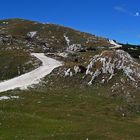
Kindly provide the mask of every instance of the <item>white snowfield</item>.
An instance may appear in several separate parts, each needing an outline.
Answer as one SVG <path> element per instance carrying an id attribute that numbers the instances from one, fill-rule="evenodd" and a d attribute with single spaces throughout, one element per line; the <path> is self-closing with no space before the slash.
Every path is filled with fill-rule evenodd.
<path id="1" fill-rule="evenodd" d="M 109 43 L 113 45 L 114 45 L 114 47 L 110 47 L 111 49 L 115 49 L 120 48 L 123 46 L 119 44 L 118 44 L 114 41 L 113 40 L 109 40 Z"/>
<path id="2" fill-rule="evenodd" d="M 41 78 L 42 78 L 51 73 L 53 69 L 54 69 L 62 65 L 62 63 L 54 59 L 50 58 L 46 56 L 42 53 L 33 53 L 30 55 L 32 55 L 41 60 L 42 62 L 42 66 L 41 66 L 34 70 L 30 72 L 14 78 L 6 81 L 0 82 L 0 92 L 4 92 L 10 90 L 12 90 L 18 88 L 22 89 L 26 89 L 30 86 L 36 84 L 38 84 L 40 82 Z"/>

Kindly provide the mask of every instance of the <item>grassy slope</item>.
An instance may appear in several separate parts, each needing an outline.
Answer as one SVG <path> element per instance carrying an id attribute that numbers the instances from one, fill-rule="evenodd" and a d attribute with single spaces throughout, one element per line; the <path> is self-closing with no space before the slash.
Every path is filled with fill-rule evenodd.
<path id="1" fill-rule="evenodd" d="M 87 138 L 91 139 L 112 140 L 124 140 L 138 140 L 140 137 L 139 131 L 140 127 L 140 118 L 139 114 L 132 114 L 124 117 L 116 111 L 117 107 L 124 104 L 123 100 L 118 98 L 113 99 L 106 96 L 100 96 L 106 94 L 110 94 L 109 89 L 110 85 L 102 86 L 94 86 L 90 88 L 88 87 L 78 85 L 78 77 L 72 78 L 63 78 L 51 76 L 47 76 L 45 81 L 49 80 L 54 81 L 53 78 L 57 81 L 53 83 L 51 82 L 37 87 L 28 91 L 16 91 L 4 93 L 0 95 L 18 95 L 21 99 L 16 99 L 4 101 L 0 101 L 0 139 L 10 140 L 13 139 L 41 140 L 45 139 L 64 140 L 84 140 Z"/>
<path id="2" fill-rule="evenodd" d="M 11 35 L 17 39 L 24 41 L 27 36 L 27 33 L 31 31 L 37 31 L 37 35 L 39 39 L 39 40 L 34 38 L 32 41 L 33 42 L 36 44 L 41 45 L 41 43 L 45 43 L 44 42 L 48 44 L 47 47 L 51 48 L 54 50 L 61 50 L 67 47 L 66 40 L 65 42 L 64 34 L 69 37 L 70 41 L 71 40 L 70 44 L 77 43 L 83 45 L 81 46 L 89 47 L 106 46 L 106 48 L 109 44 L 107 40 L 103 38 L 99 37 L 86 33 L 85 33 L 61 26 L 53 24 L 42 24 L 40 23 L 27 20 L 19 19 L 11 19 L 7 20 L 0 20 L 0 30 L 4 31 L 8 34 Z M 3 24 L 3 22 L 8 22 L 8 24 Z M 87 41 L 87 40 L 89 40 L 88 44 Z"/>
<path id="3" fill-rule="evenodd" d="M 64 78 L 47 76 L 45 81 L 51 81 L 28 91 L 16 91 L 1 93 L 0 96 L 5 95 L 17 95 L 21 98 L 17 99 L 6 100 L 0 101 L 0 140 L 13 140 L 17 139 L 18 140 L 22 139 L 29 140 L 44 140 L 48 139 L 61 140 L 84 140 L 88 138 L 92 140 L 94 139 L 109 140 L 140 140 L 139 128 L 140 130 L 140 113 L 131 113 L 124 117 L 117 111 L 116 111 L 119 106 L 127 105 L 122 98 L 108 98 L 107 95 L 111 94 L 110 91 L 111 84 L 105 84 L 105 86 L 100 86 L 86 87 L 79 83 L 79 77 L 69 78 Z M 47 36 L 49 40 L 54 34 L 57 40 L 62 37 L 58 43 L 58 45 L 56 41 L 52 42 L 52 47 L 62 47 L 66 47 L 66 43 L 63 37 L 64 31 L 69 31 L 68 35 L 72 41 L 72 43 L 79 43 L 83 42 L 82 45 L 87 45 L 88 47 L 95 46 L 93 47 L 106 45 L 106 42 L 102 41 L 101 44 L 95 43 L 91 43 L 85 44 L 86 38 L 88 37 L 85 37 L 85 41 L 83 36 L 88 36 L 87 34 L 81 34 L 72 30 L 62 27 L 56 27 L 56 25 L 45 25 L 42 31 L 42 25 L 33 23 L 29 21 L 25 21 L 21 25 L 21 20 L 16 19 L 10 21 L 8 29 L 9 33 L 17 37 L 24 37 L 27 33 L 27 32 L 35 30 L 39 31 L 42 38 Z M 17 71 L 16 67 L 22 63 L 26 62 L 24 55 L 20 56 L 17 52 L 9 52 L 6 54 L 2 53 L 2 56 L 0 60 L 0 66 L 10 63 L 13 67 L 13 74 L 9 73 L 7 70 L 8 76 L 12 76 Z M 84 52 L 79 54 L 79 56 L 87 60 L 93 55 L 92 52 L 86 53 Z M 74 66 L 76 64 L 73 62 L 66 67 Z M 16 28 L 13 28 L 16 20 L 17 23 Z M 113 85 L 113 83 L 118 81 L 115 79 L 116 81 L 111 81 Z M 12 62 L 13 56 L 16 56 Z M 85 60 L 81 60 L 83 64 Z M 11 61 L 4 61 L 8 59 Z M 139 97 L 137 99 L 139 102 Z"/>
<path id="4" fill-rule="evenodd" d="M 22 74 L 33 69 L 34 69 L 34 65 L 33 65 L 35 62 L 33 58 L 27 53 L 22 51 L 1 51 L 0 54 L 0 80 L 4 80 L 12 78 Z M 33 60 L 33 62 L 31 63 L 26 63 L 30 61 Z M 19 70 L 20 72 L 20 73 L 18 72 Z M 23 69 L 24 66 L 24 71 Z"/>

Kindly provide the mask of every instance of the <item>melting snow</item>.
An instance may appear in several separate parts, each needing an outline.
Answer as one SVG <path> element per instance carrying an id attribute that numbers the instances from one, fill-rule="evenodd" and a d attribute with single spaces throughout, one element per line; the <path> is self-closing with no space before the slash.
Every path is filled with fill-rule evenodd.
<path id="1" fill-rule="evenodd" d="M 118 44 L 114 41 L 113 40 L 109 40 L 110 45 L 111 44 L 115 46 L 113 47 L 109 47 L 113 49 L 120 48 L 123 46 Z"/>
<path id="2" fill-rule="evenodd" d="M 40 82 L 41 78 L 42 78 L 51 73 L 53 69 L 58 67 L 62 65 L 63 64 L 58 61 L 51 58 L 47 57 L 42 53 L 33 53 L 31 54 L 42 61 L 42 66 L 41 66 L 38 68 L 30 72 L 14 78 L 0 83 L 0 92 L 2 92 L 15 89 L 18 88 L 22 89 L 26 89 L 30 86 L 34 84 L 38 84 Z"/>
<path id="3" fill-rule="evenodd" d="M 0 101 L 3 100 L 16 99 L 20 98 L 18 97 L 20 96 L 1 96 L 0 99 Z"/>
<path id="4" fill-rule="evenodd" d="M 68 37 L 65 35 L 64 36 L 64 37 L 66 41 L 68 46 L 70 45 L 70 41 Z"/>

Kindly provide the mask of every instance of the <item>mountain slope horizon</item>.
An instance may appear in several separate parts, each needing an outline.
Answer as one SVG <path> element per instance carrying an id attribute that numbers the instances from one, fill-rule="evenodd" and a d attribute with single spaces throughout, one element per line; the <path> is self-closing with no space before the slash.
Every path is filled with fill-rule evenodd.
<path id="1" fill-rule="evenodd" d="M 16 19 L 12 19 L 0 20 L 0 82 L 1 87 L 0 91 L 6 91 L 0 93 L 0 139 L 29 139 L 33 140 L 38 139 L 73 140 L 103 139 L 104 140 L 132 139 L 136 140 L 140 138 L 139 130 L 140 128 L 140 72 L 140 48 L 138 45 L 124 44 L 102 37 L 79 31 L 66 27 L 55 24 L 45 24 L 34 21 L 14 18 Z M 26 89 L 21 89 L 19 84 L 26 85 Z M 38 55 L 39 57 L 32 56 L 32 53 Z M 33 79 L 37 80 L 34 84 Z M 41 72 L 39 68 L 43 68 Z M 19 79 L 19 83 L 15 79 Z"/>
<path id="2" fill-rule="evenodd" d="M 5 21 L 3 22 L 10 21 L 16 21 L 14 22 L 19 21 L 30 21 L 41 24 L 49 24 L 53 25 L 67 28 L 75 31 L 85 33 L 91 35 L 95 35 L 93 33 L 89 33 L 85 31 L 78 30 L 73 27 L 71 27 L 59 24 L 55 23 L 48 22 L 50 23 L 46 22 L 42 22 L 35 20 L 26 19 L 22 18 L 8 18 L 4 19 L 0 19 L 0 21 Z M 101 38 L 108 39 L 109 39 L 109 38 L 101 36 L 103 37 Z M 97 35 L 95 36 L 102 37 L 98 35 Z M 114 40 L 115 40 L 115 39 L 114 38 Z M 134 43 L 134 45 L 135 45 L 135 44 Z"/>

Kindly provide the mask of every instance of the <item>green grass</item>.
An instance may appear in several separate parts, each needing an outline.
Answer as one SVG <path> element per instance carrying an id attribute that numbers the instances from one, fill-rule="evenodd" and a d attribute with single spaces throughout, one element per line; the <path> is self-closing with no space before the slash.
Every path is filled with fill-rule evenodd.
<path id="1" fill-rule="evenodd" d="M 27 53 L 22 51 L 16 51 L 12 50 L 14 51 L 1 51 L 0 54 L 0 80 L 4 80 L 12 78 L 17 76 L 33 69 L 34 69 L 34 68 L 33 64 L 35 63 L 33 58 Z M 26 63 L 29 62 L 31 60 L 34 62 L 30 63 Z M 23 69 L 24 66 L 24 71 Z M 19 73 L 20 70 L 20 74 Z"/>
<path id="2" fill-rule="evenodd" d="M 26 91 L 18 91 L 18 90 L 9 92 L 1 93 L 0 96 L 7 95 L 16 95 L 20 97 L 19 99 L 15 99 L 7 100 L 0 101 L 0 140 L 48 140 L 86 140 L 87 138 L 90 140 L 139 140 L 140 136 L 139 129 L 140 131 L 140 114 L 135 112 L 127 114 L 123 117 L 121 112 L 116 109 L 123 106 L 127 108 L 129 106 L 123 98 L 118 97 L 110 98 L 111 93 L 110 88 L 113 84 L 119 81 L 122 76 L 121 72 L 108 83 L 99 86 L 99 84 L 95 82 L 93 86 L 89 87 L 84 84 L 84 80 L 81 80 L 83 74 L 74 75 L 73 77 L 62 77 L 57 75 L 58 70 L 54 70 L 53 74 L 50 75 L 45 78 L 43 83 L 37 86 L 33 89 Z M 137 100 L 140 99 L 137 93 Z M 6 56 L 10 56 L 9 54 Z"/>
<path id="3" fill-rule="evenodd" d="M 78 31 L 74 30 L 70 28 L 64 27 L 59 25 L 51 24 L 44 24 L 32 21 L 21 19 L 9 19 L 5 20 L 0 20 L 0 29 L 9 35 L 12 35 L 13 39 L 13 43 L 14 45 L 25 46 L 25 42 L 27 42 L 26 37 L 27 37 L 27 33 L 31 31 L 37 31 L 37 37 L 39 38 L 38 40 L 35 36 L 31 41 L 34 46 L 34 51 L 38 51 L 36 49 L 37 46 L 41 46 L 41 44 L 46 43 L 47 43 L 47 48 L 51 48 L 51 51 L 62 51 L 68 47 L 65 40 L 64 35 L 65 34 L 68 36 L 71 41 L 70 44 L 80 44 L 83 46 L 90 48 L 95 48 L 101 46 L 105 46 L 105 48 L 108 48 L 109 42 L 105 39 L 91 34 Z M 43 52 L 44 50 L 41 48 L 43 47 L 38 47 L 39 51 Z M 3 22 L 8 22 L 8 24 L 4 24 Z M 27 50 L 29 50 L 29 47 L 25 48 Z M 19 40 L 19 42 L 16 41 Z M 89 41 L 89 42 L 86 41 L 90 40 Z M 4 31 L 3 29 L 4 27 Z"/>
<path id="4" fill-rule="evenodd" d="M 101 88 L 93 87 L 89 88 L 87 87 L 81 88 L 78 86 L 73 86 L 73 88 L 67 87 L 63 88 L 61 87 L 57 87 L 53 89 L 45 87 L 41 91 L 40 87 L 27 91 L 16 91 L 4 93 L 0 95 L 18 95 L 21 99 L 16 99 L 4 101 L 0 101 L 0 139 L 9 140 L 21 139 L 30 140 L 42 140 L 46 139 L 61 140 L 86 140 L 86 138 L 92 139 L 111 140 L 124 140 L 138 140 L 140 137 L 139 131 L 140 127 L 140 119 L 139 115 L 128 116 L 124 117 L 116 111 L 116 107 L 122 104 L 122 101 L 118 99 L 111 99 L 104 96 L 99 96 L 99 93 L 102 93 L 106 91 L 106 87 L 99 87 Z"/>
<path id="5" fill-rule="evenodd" d="M 119 81 L 122 73 L 121 72 L 108 83 L 99 86 L 97 82 L 93 83 L 93 86 L 89 87 L 85 84 L 91 79 L 82 79 L 83 74 L 71 77 L 61 77 L 55 74 L 59 71 L 54 72 L 52 75 L 47 76 L 42 84 L 37 86 L 33 89 L 23 91 L 15 90 L 10 92 L 0 93 L 0 96 L 6 96 L 15 95 L 19 96 L 19 99 L 4 100 L 0 101 L 0 140 L 72 140 L 86 140 L 87 138 L 90 140 L 140 140 L 140 115 L 127 101 L 123 99 L 123 95 L 120 89 L 116 89 L 115 96 L 112 94 L 110 89 L 113 84 Z M 108 42 L 102 38 L 101 38 L 60 26 L 50 24 L 46 25 L 25 20 L 17 19 L 8 20 L 9 25 L 3 25 L 3 21 L 0 21 L 1 28 L 5 27 L 9 34 L 13 35 L 17 39 L 25 41 L 26 34 L 30 31 L 37 31 L 37 35 L 45 42 L 46 36 L 49 41 L 50 47 L 53 49 L 57 48 L 59 50 L 63 49 L 67 47 L 66 42 L 63 36 L 67 31 L 67 35 L 71 39 L 71 43 L 79 43 L 83 46 L 95 48 L 99 46 L 107 46 Z M 17 51 L 16 45 L 5 46 L 7 45 L 0 46 L 0 50 L 8 50 L 8 47 L 15 47 L 12 51 L 0 51 L 0 80 L 9 79 L 18 75 L 17 67 L 23 68 L 23 65 L 31 59 L 28 53 L 23 52 L 22 50 L 27 48 L 24 44 L 15 44 L 20 47 L 21 51 Z M 80 58 L 80 62 L 78 63 L 71 60 L 67 60 L 65 65 L 67 68 L 72 67 L 79 63 L 85 66 L 84 62 L 89 60 L 94 55 L 100 51 L 95 49 L 95 51 L 81 52 L 78 53 L 78 57 Z M 122 113 L 117 108 L 122 107 L 129 112 L 123 116 Z M 139 103 L 140 99 L 139 95 L 135 93 L 136 98 L 134 104 Z M 130 92 L 136 92 L 128 83 L 127 87 Z M 27 70 L 32 69 L 33 65 L 26 65 Z M 88 38 L 94 39 L 92 42 L 86 43 Z M 40 43 L 36 40 L 32 39 L 35 44 Z M 51 37 L 55 35 L 55 39 Z M 70 58 L 75 60 L 75 57 Z M 101 79 L 97 79 L 98 82 Z"/>

